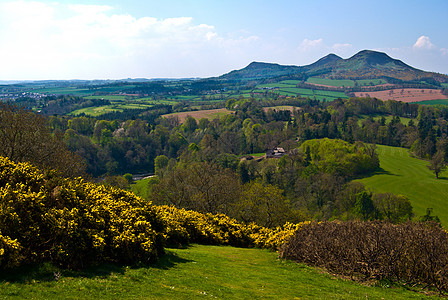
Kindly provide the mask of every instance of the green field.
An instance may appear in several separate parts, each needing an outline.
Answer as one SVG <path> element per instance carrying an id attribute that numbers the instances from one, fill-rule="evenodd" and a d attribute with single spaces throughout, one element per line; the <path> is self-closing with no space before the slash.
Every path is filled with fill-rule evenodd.
<path id="1" fill-rule="evenodd" d="M 309 77 L 306 83 L 323 85 L 337 87 L 354 87 L 355 83 L 359 86 L 365 86 L 378 85 L 388 83 L 384 80 L 380 79 L 375 79 L 353 80 L 339 80 L 322 78 L 314 77 Z"/>
<path id="2" fill-rule="evenodd" d="M 85 96 L 91 95 L 92 93 L 93 92 L 88 89 L 84 89 L 73 87 L 69 87 L 65 88 L 41 88 L 33 90 L 31 91 L 37 93 L 49 94 L 53 94 L 62 95 L 62 94 L 67 95 L 73 95 L 82 97 Z"/>
<path id="3" fill-rule="evenodd" d="M 376 121 L 378 121 L 384 116 L 386 125 L 390 123 L 393 118 L 393 116 L 391 115 L 373 115 L 373 119 Z M 400 122 L 405 125 L 408 125 L 409 121 L 413 119 L 414 125 L 418 125 L 418 119 L 415 118 L 415 119 L 403 117 L 400 117 Z M 358 115 L 358 125 L 361 126 L 363 121 L 369 117 L 368 115 Z"/>
<path id="4" fill-rule="evenodd" d="M 337 80 L 322 78 L 314 77 L 310 77 L 309 79 L 308 77 L 307 83 L 313 84 L 328 85 L 326 86 L 341 87 L 345 86 L 348 87 L 354 87 L 354 85 L 355 85 L 353 80 Z"/>
<path id="5" fill-rule="evenodd" d="M 88 99 L 103 99 L 113 101 L 125 101 L 135 97 L 120 95 L 92 95 L 90 96 L 86 96 L 83 98 Z"/>
<path id="6" fill-rule="evenodd" d="M 118 108 L 114 106 L 110 105 L 106 105 L 106 106 L 93 107 L 89 107 L 76 110 L 69 113 L 69 115 L 75 116 L 78 115 L 83 114 L 95 117 L 104 114 L 112 112 L 121 111 L 123 110 Z"/>
<path id="7" fill-rule="evenodd" d="M 149 194 L 149 183 L 151 179 L 151 178 L 147 177 L 149 178 L 144 178 L 140 180 L 135 181 L 134 183 L 130 185 L 131 191 L 138 196 L 143 197 L 141 198 L 147 199 Z"/>
<path id="8" fill-rule="evenodd" d="M 423 160 L 410 157 L 408 149 L 396 147 L 385 146 L 379 145 L 377 150 L 380 160 L 380 166 L 383 171 L 370 177 L 359 180 L 375 192 L 379 193 L 390 192 L 396 194 L 403 194 L 409 198 L 413 206 L 415 215 L 418 217 L 424 215 L 427 208 L 433 208 L 433 213 L 439 217 L 444 227 L 448 226 L 448 207 L 447 203 L 448 195 L 448 172 L 446 171 L 439 175 L 439 179 L 436 179 L 434 174 L 427 168 L 428 162 Z"/>
<path id="9" fill-rule="evenodd" d="M 148 104 L 128 103 L 124 103 L 126 104 L 116 105 L 110 105 L 95 107 L 89 107 L 76 110 L 69 113 L 69 115 L 73 115 L 74 116 L 78 115 L 83 114 L 95 117 L 104 114 L 112 112 L 117 112 L 117 111 L 121 112 L 125 109 L 143 109 L 152 107 L 153 105 Z"/>
<path id="10" fill-rule="evenodd" d="M 147 267 L 133 267 L 106 265 L 85 271 L 62 271 L 57 282 L 53 272 L 59 272 L 56 268 L 49 266 L 38 269 L 0 274 L 0 298 L 5 299 L 13 298 L 18 299 L 191 299 L 195 298 L 242 299 L 414 299 L 427 298 L 424 294 L 408 290 L 400 286 L 389 287 L 389 284 L 370 286 L 348 280 L 338 279 L 320 270 L 292 262 L 277 259 L 277 253 L 266 250 L 237 248 L 224 246 L 213 246 L 193 245 L 185 249 L 168 249 L 167 255 L 161 258 L 158 263 Z"/>
<path id="11" fill-rule="evenodd" d="M 413 102 L 413 104 L 426 105 L 448 105 L 448 99 L 441 99 L 437 100 L 430 100 L 418 102 Z"/>

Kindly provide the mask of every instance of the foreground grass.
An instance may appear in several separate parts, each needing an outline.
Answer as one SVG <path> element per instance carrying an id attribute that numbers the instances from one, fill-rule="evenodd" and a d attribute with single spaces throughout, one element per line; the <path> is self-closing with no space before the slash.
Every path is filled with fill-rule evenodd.
<path id="1" fill-rule="evenodd" d="M 439 175 L 439 179 L 436 179 L 434 174 L 426 167 L 429 163 L 426 161 L 410 157 L 408 149 L 396 147 L 384 146 L 379 145 L 377 149 L 379 156 L 382 171 L 370 177 L 359 180 L 369 188 L 378 193 L 388 192 L 407 196 L 410 200 L 416 216 L 421 216 L 425 214 L 427 208 L 433 208 L 433 215 L 437 215 L 440 219 L 443 226 L 448 226 L 448 207 L 445 202 L 448 197 L 448 173 L 445 172 Z"/>
<path id="2" fill-rule="evenodd" d="M 0 298 L 5 299 L 13 298 L 28 299 L 124 299 L 188 299 L 197 297 L 227 299 L 257 299 L 261 298 L 282 299 L 371 299 L 416 299 L 427 298 L 424 294 L 397 287 L 367 286 L 347 280 L 338 279 L 328 274 L 304 265 L 277 259 L 277 254 L 266 250 L 237 248 L 231 247 L 194 245 L 186 249 L 169 249 L 168 254 L 156 264 L 149 267 L 134 268 L 113 266 L 105 266 L 81 273 L 62 271 L 59 280 L 55 281 L 53 272 L 58 271 L 48 265 L 37 269 L 0 275 Z"/>

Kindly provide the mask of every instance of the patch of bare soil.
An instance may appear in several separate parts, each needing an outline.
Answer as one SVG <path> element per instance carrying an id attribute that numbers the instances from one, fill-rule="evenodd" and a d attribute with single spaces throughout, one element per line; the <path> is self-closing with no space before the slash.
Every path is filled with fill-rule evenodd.
<path id="1" fill-rule="evenodd" d="M 389 90 L 370 92 L 356 92 L 354 96 L 361 97 L 369 97 L 376 98 L 380 99 L 384 101 L 389 100 L 393 100 L 405 102 L 418 102 L 422 101 L 444 99 L 448 99 L 448 97 L 442 94 L 441 90 L 427 89 L 393 89 Z"/>

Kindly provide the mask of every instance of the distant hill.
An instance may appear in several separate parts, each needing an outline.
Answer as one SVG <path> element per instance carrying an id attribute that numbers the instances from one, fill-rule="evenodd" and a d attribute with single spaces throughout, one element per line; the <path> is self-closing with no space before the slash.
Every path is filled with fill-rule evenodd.
<path id="1" fill-rule="evenodd" d="M 266 79 L 289 75 L 316 76 L 325 78 L 340 79 L 367 79 L 384 77 L 391 78 L 403 81 L 412 81 L 424 78 L 432 78 L 439 82 L 448 82 L 448 76 L 441 74 L 423 71 L 412 67 L 399 60 L 392 58 L 385 53 L 371 50 L 362 50 L 348 59 L 344 59 L 334 54 L 330 54 L 309 65 L 303 66 L 288 66 L 271 63 L 253 62 L 243 69 L 233 71 L 218 78 L 228 80 L 247 80 Z"/>
<path id="2" fill-rule="evenodd" d="M 294 74 L 303 73 L 304 69 L 302 67 L 294 66 L 288 66 L 271 63 L 257 62 L 252 62 L 246 67 L 240 70 L 236 70 L 221 76 L 222 77 L 218 77 L 222 79 L 233 80 L 249 80 L 262 79 L 281 76 Z"/>

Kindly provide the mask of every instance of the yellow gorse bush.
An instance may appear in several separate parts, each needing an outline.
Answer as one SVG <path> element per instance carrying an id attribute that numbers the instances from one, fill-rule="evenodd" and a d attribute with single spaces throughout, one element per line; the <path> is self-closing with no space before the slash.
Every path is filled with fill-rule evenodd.
<path id="1" fill-rule="evenodd" d="M 8 267 L 31 262 L 49 261 L 65 266 L 77 268 L 104 261 L 131 262 L 147 262 L 156 259 L 163 249 L 163 244 L 160 223 L 151 204 L 124 190 L 98 185 L 79 179 L 71 180 L 58 177 L 50 172 L 45 175 L 31 165 L 24 163 L 15 163 L 6 158 L 0 157 L 0 267 Z"/>
<path id="2" fill-rule="evenodd" d="M 262 247 L 276 250 L 302 225 L 289 223 L 271 230 L 255 224 L 243 224 L 223 214 L 206 214 L 168 206 L 154 206 L 151 202 L 144 200 L 125 190 L 96 184 L 80 179 L 66 179 L 59 177 L 53 172 L 43 173 L 28 163 L 15 163 L 4 157 L 0 157 L 0 268 L 14 267 L 24 263 L 48 261 L 65 267 L 82 268 L 94 263 L 108 262 L 136 263 L 153 261 L 162 253 L 164 245 L 175 246 L 190 243 L 199 243 L 248 247 Z"/>

